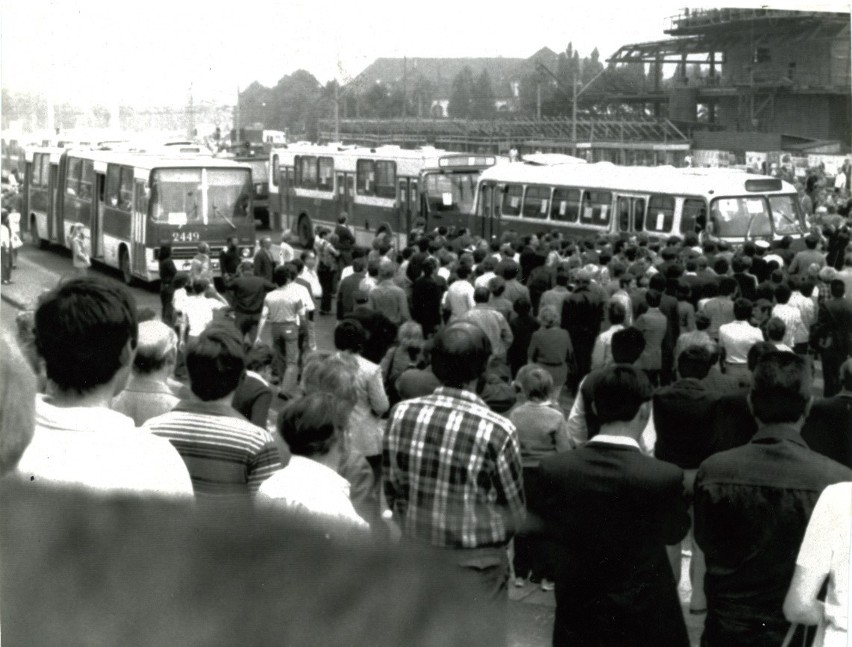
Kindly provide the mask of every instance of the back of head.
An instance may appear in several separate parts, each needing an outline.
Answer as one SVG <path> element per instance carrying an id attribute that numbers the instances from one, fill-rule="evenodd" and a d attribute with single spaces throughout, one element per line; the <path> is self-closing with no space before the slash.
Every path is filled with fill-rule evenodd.
<path id="1" fill-rule="evenodd" d="M 540 309 L 539 316 L 539 321 L 543 328 L 551 328 L 559 322 L 560 317 L 553 305 L 546 305 Z"/>
<path id="2" fill-rule="evenodd" d="M 620 364 L 632 364 L 638 360 L 645 348 L 645 339 L 643 333 L 637 328 L 631 326 L 613 334 L 611 344 L 611 348 L 614 361 Z"/>
<path id="3" fill-rule="evenodd" d="M 608 314 L 609 320 L 612 325 L 623 324 L 626 318 L 626 310 L 622 302 L 616 301 L 611 301 L 608 307 Z"/>
<path id="4" fill-rule="evenodd" d="M 487 303 L 489 300 L 491 295 L 490 290 L 484 286 L 480 286 L 475 288 L 473 296 L 475 303 Z"/>
<path id="5" fill-rule="evenodd" d="M 143 321 L 138 326 L 138 344 L 133 367 L 135 372 L 142 374 L 149 374 L 157 371 L 175 362 L 177 353 L 177 336 L 174 329 L 159 321 Z"/>
<path id="6" fill-rule="evenodd" d="M 778 285 L 775 289 L 774 295 L 776 300 L 778 304 L 787 304 L 792 294 L 792 292 L 789 286 L 783 283 Z"/>
<path id="7" fill-rule="evenodd" d="M 619 422 L 628 422 L 634 419 L 643 403 L 651 399 L 653 390 L 649 381 L 643 371 L 631 366 L 615 365 L 605 369 L 595 384 L 593 399 L 595 410 L 601 425 Z"/>
<path id="8" fill-rule="evenodd" d="M 753 303 L 749 299 L 739 298 L 734 303 L 734 316 L 737 321 L 747 321 L 751 316 L 753 309 Z"/>
<path id="9" fill-rule="evenodd" d="M 516 262 L 512 261 L 505 264 L 502 271 L 502 276 L 504 280 L 509 281 L 515 279 L 519 274 L 520 268 Z"/>
<path id="10" fill-rule="evenodd" d="M 0 395 L 0 478 L 14 470 L 19 460 L 32 438 L 35 426 L 35 401 L 37 389 L 37 381 L 34 372 L 23 356 L 17 343 L 4 333 L 0 337 Z"/>
<path id="11" fill-rule="evenodd" d="M 520 316 L 525 316 L 529 315 L 532 309 L 532 305 L 530 301 L 524 296 L 519 296 L 515 301 L 513 305 L 513 309 L 516 314 Z"/>
<path id="12" fill-rule="evenodd" d="M 357 273 L 359 274 L 364 272 L 366 268 L 366 259 L 363 257 L 357 257 L 353 258 L 352 265 L 353 273 Z"/>
<path id="13" fill-rule="evenodd" d="M 765 354 L 777 352 L 776 346 L 769 342 L 764 341 L 755 343 L 752 345 L 747 354 L 747 364 L 749 371 L 753 372 L 759 361 Z"/>
<path id="14" fill-rule="evenodd" d="M 193 294 L 198 295 L 203 295 L 207 290 L 209 286 L 209 280 L 202 278 L 198 278 L 193 281 L 192 286 L 192 290 Z"/>
<path id="15" fill-rule="evenodd" d="M 358 367 L 355 358 L 342 353 L 315 352 L 308 355 L 305 361 L 302 373 L 302 390 L 307 393 L 320 392 L 334 395 L 337 400 L 338 427 L 345 428 L 351 409 L 355 406 L 358 397 L 355 384 Z"/>
<path id="16" fill-rule="evenodd" d="M 722 278 L 719 284 L 719 294 L 722 296 L 731 296 L 736 292 L 738 285 L 735 279 L 726 276 Z"/>
<path id="17" fill-rule="evenodd" d="M 803 358 L 790 352 L 771 352 L 763 355 L 758 361 L 753 373 L 751 390 L 749 396 L 752 412 L 756 419 L 764 424 L 795 423 L 805 416 L 810 401 L 811 381 L 810 372 Z"/>
<path id="18" fill-rule="evenodd" d="M 93 277 L 83 277 L 66 281 L 41 298 L 35 317 L 35 331 L 37 348 L 45 363 L 47 377 L 62 391 L 82 393 L 109 382 L 123 366 L 130 364 L 130 354 L 136 345 L 138 332 L 135 304 L 132 296 L 122 285 Z"/>
<path id="19" fill-rule="evenodd" d="M 397 336 L 400 345 L 405 348 L 416 345 L 421 346 L 424 340 L 422 325 L 413 320 L 404 322 L 399 328 Z"/>
<path id="20" fill-rule="evenodd" d="M 378 278 L 383 281 L 393 279 L 395 272 L 395 266 L 391 263 L 382 263 L 379 267 Z"/>
<path id="21" fill-rule="evenodd" d="M 708 374 L 712 364 L 712 356 L 710 351 L 706 346 L 700 345 L 694 345 L 687 348 L 678 356 L 677 360 L 678 372 L 681 378 L 687 378 L 704 379 Z"/>
<path id="22" fill-rule="evenodd" d="M 783 320 L 777 317 L 771 317 L 766 325 L 766 333 L 769 341 L 779 342 L 783 340 L 786 330 L 786 326 Z"/>
<path id="23" fill-rule="evenodd" d="M 706 313 L 702 312 L 698 312 L 695 316 L 695 325 L 697 330 L 700 331 L 706 330 L 710 327 L 711 321 L 710 317 Z"/>
<path id="24" fill-rule="evenodd" d="M 237 390 L 245 368 L 244 349 L 238 334 L 232 325 L 215 324 L 208 327 L 188 349 L 186 363 L 192 392 L 203 401 L 211 401 L 223 398 Z"/>
<path id="25" fill-rule="evenodd" d="M 326 455 L 339 437 L 339 428 L 337 424 L 335 395 L 320 392 L 309 394 L 287 405 L 279 414 L 278 427 L 279 432 L 293 454 L 308 457 Z"/>
<path id="26" fill-rule="evenodd" d="M 546 370 L 536 365 L 526 365 L 520 369 L 516 380 L 527 399 L 536 402 L 540 402 L 549 399 L 553 388 L 553 379 L 550 373 Z"/>
<path id="27" fill-rule="evenodd" d="M 296 275 L 295 267 L 292 264 L 289 263 L 277 266 L 274 270 L 273 275 L 273 279 L 276 285 L 280 287 L 285 285 L 295 279 Z"/>
<path id="28" fill-rule="evenodd" d="M 367 334 L 362 325 L 356 319 L 344 319 L 336 327 L 334 333 L 334 342 L 337 349 L 343 351 L 349 351 L 355 353 L 360 353 L 367 339 Z"/>
<path id="29" fill-rule="evenodd" d="M 647 304 L 649 308 L 657 308 L 660 306 L 662 299 L 662 293 L 657 291 L 653 289 L 649 289 L 645 295 L 645 299 Z"/>
<path id="30" fill-rule="evenodd" d="M 452 323 L 439 331 L 433 340 L 432 357 L 432 372 L 445 387 L 463 388 L 483 375 L 492 350 L 490 342 L 479 326 L 469 322 L 460 321 Z"/>

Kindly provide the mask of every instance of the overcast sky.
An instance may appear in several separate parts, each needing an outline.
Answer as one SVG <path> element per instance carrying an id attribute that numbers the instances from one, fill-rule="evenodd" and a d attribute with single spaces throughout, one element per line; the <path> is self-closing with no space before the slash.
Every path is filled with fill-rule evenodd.
<path id="1" fill-rule="evenodd" d="M 51 92 L 56 102 L 68 100 L 79 103 L 185 104 L 191 82 L 195 98 L 233 103 L 237 88 L 256 80 L 271 86 L 282 76 L 304 67 L 322 82 L 337 78 L 345 82 L 378 57 L 465 57 L 488 56 L 527 57 L 544 45 L 561 52 L 570 40 L 584 57 L 597 45 L 604 59 L 623 44 L 665 38 L 666 19 L 684 6 L 707 6 L 694 0 L 596 0 L 581 3 L 564 0 L 481 1 L 437 0 L 415 2 L 396 0 L 359 0 L 325 3 L 314 0 L 246 0 L 235 2 L 184 0 L 147 0 L 135 6 L 110 0 L 10 0 L 0 4 L 0 71 L 3 86 L 15 91 Z M 849 0 L 732 0 L 723 6 L 761 6 L 849 11 Z"/>

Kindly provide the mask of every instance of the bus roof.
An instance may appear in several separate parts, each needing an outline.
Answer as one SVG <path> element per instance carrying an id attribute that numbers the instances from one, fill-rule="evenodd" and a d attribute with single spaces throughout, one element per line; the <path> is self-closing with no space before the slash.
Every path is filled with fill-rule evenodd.
<path id="1" fill-rule="evenodd" d="M 630 192 L 698 195 L 710 198 L 722 195 L 746 195 L 754 193 L 784 194 L 795 193 L 795 188 L 790 184 L 769 176 L 755 175 L 732 169 L 675 168 L 670 166 L 652 167 L 634 167 L 618 166 L 608 162 L 601 162 L 592 164 L 564 164 L 545 166 L 518 163 L 497 165 L 482 172 L 480 181 L 485 182 L 548 185 Z"/>
<path id="2" fill-rule="evenodd" d="M 204 155 L 198 156 L 184 156 L 179 153 L 160 150 L 149 152 L 137 152 L 98 150 L 80 150 L 68 149 L 68 155 L 77 158 L 91 160 L 96 163 L 111 164 L 118 164 L 146 170 L 165 167 L 180 168 L 250 168 L 246 165 L 231 160 Z"/>

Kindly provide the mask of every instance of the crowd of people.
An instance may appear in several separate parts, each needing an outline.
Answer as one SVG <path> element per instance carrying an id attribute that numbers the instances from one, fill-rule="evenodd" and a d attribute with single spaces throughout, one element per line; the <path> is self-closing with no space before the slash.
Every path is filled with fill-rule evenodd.
<path id="1" fill-rule="evenodd" d="M 571 239 L 556 231 L 484 241 L 467 230 L 422 232 L 400 250 L 387 230 L 368 248 L 359 248 L 343 214 L 335 231 L 318 231 L 313 246 L 298 251 L 285 241 L 277 258 L 265 237 L 253 259 L 243 259 L 234 240 L 220 253 L 221 279 L 212 275 L 209 249 L 202 244 L 189 272 L 177 272 L 167 245 L 160 252 L 162 312 L 138 311 L 126 289 L 90 274 L 69 278 L 41 298 L 36 312 L 19 316 L 18 342 L 5 341 L 4 357 L 27 358 L 4 364 L 1 467 L 25 481 L 143 496 L 252 504 L 270 513 L 300 515 L 345 537 L 430 546 L 458 567 L 495 606 L 506 604 L 508 586 L 555 588 L 554 645 L 689 645 L 677 590 L 685 541 L 692 587 L 689 613 L 706 614 L 702 645 L 780 645 L 791 626 L 818 625 L 820 645 L 846 644 L 852 464 L 852 255 L 847 246 L 832 256 L 839 229 L 811 232 L 797 251 L 792 240 L 747 242 L 740 247 L 690 234 L 656 242 L 646 237 Z M 335 315 L 334 348 L 318 348 L 316 324 Z M 825 397 L 811 397 L 816 359 L 822 368 Z M 9 396 L 10 379 L 30 391 Z"/>

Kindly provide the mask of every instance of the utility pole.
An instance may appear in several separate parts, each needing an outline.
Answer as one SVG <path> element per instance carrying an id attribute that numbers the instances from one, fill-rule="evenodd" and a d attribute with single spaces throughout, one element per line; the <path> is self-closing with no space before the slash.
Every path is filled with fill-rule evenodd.
<path id="1" fill-rule="evenodd" d="M 237 85 L 237 98 L 235 106 L 234 115 L 234 136 L 235 140 L 239 140 L 240 114 L 240 89 Z M 231 143 L 232 145 L 236 142 L 232 141 Z"/>
<path id="2" fill-rule="evenodd" d="M 403 86 L 402 109 L 402 118 L 405 119 L 407 115 L 407 57 L 404 56 L 403 63 Z"/>
<path id="3" fill-rule="evenodd" d="M 188 118 L 187 136 L 189 140 L 195 137 L 195 120 L 194 111 L 193 94 L 192 85 L 190 82 L 189 93 Z"/>
<path id="4" fill-rule="evenodd" d="M 573 156 L 577 156 L 577 101 L 577 85 L 576 70 L 572 75 L 572 134 Z"/>
<path id="5" fill-rule="evenodd" d="M 338 142 L 340 141 L 340 126 L 339 103 L 340 99 L 339 94 L 339 83 L 335 78 L 334 93 L 334 104 L 335 126 L 335 141 Z"/>

